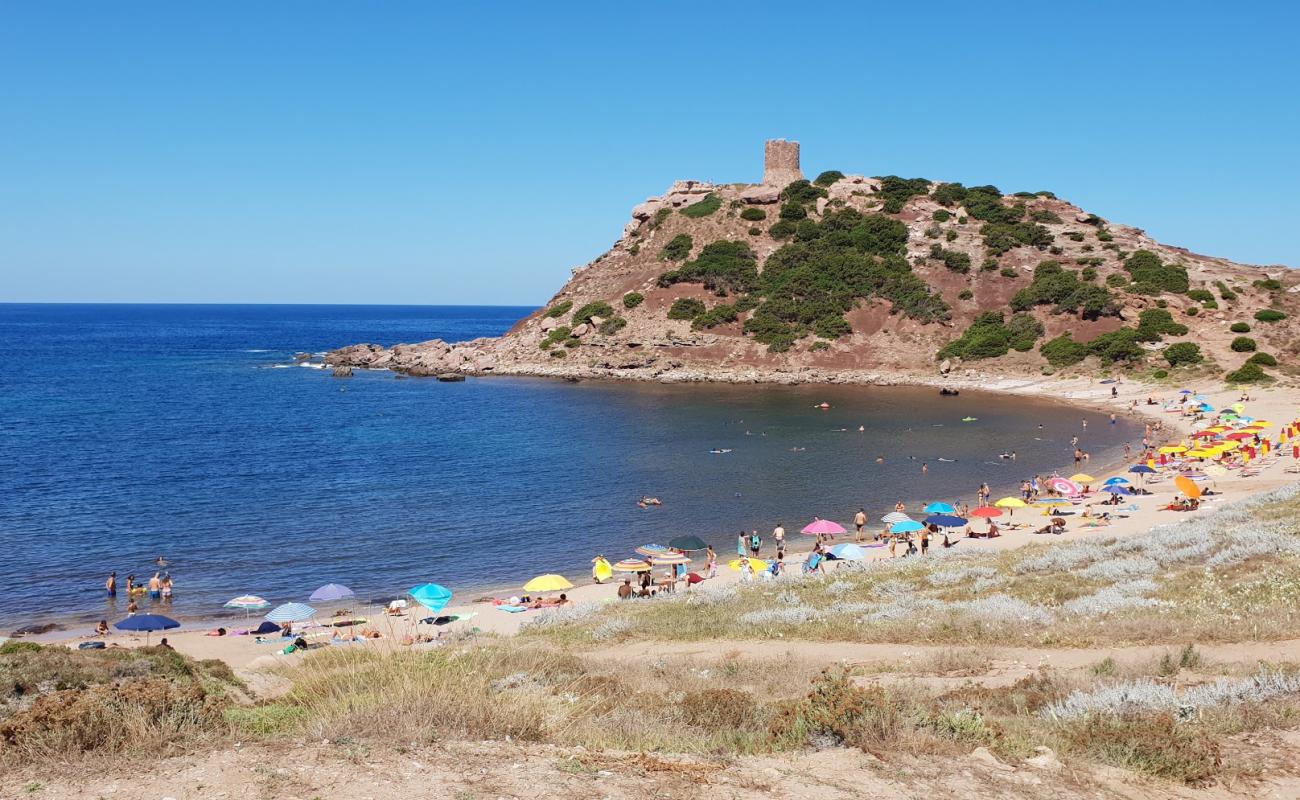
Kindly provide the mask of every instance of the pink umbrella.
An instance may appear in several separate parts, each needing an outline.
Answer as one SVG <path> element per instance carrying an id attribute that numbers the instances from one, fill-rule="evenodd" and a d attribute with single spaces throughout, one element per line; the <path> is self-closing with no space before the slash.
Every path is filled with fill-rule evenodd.
<path id="1" fill-rule="evenodd" d="M 846 529 L 833 521 L 822 519 L 817 519 L 802 529 L 801 533 L 809 535 L 835 535 L 845 533 Z"/>
<path id="2" fill-rule="evenodd" d="M 1054 477 L 1047 480 L 1048 485 L 1057 492 L 1063 495 L 1072 497 L 1079 496 L 1082 492 L 1082 488 L 1076 483 L 1065 478 L 1058 477 Z"/>

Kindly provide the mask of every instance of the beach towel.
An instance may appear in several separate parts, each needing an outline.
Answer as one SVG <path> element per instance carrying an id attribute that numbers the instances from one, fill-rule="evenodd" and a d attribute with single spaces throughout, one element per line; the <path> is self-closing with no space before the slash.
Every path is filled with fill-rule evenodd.
<path id="1" fill-rule="evenodd" d="M 529 610 L 524 606 L 502 605 L 497 607 L 499 610 L 511 613 L 520 613 Z"/>

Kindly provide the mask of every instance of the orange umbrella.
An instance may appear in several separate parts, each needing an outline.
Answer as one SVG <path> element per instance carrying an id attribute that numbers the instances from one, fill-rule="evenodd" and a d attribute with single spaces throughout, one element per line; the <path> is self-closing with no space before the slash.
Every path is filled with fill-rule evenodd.
<path id="1" fill-rule="evenodd" d="M 1181 475 L 1175 478 L 1175 485 L 1186 495 L 1190 498 L 1197 499 L 1201 496 L 1202 492 L 1201 488 L 1191 479 Z"/>

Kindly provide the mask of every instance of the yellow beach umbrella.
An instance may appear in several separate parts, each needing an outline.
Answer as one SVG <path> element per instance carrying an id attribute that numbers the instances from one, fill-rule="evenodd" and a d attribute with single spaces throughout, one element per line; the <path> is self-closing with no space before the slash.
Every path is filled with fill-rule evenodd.
<path id="1" fill-rule="evenodd" d="M 1070 477 L 1070 480 L 1077 483 L 1088 484 L 1095 482 L 1096 479 L 1092 476 L 1084 473 L 1077 473 Z"/>
<path id="2" fill-rule="evenodd" d="M 1027 507 L 1027 503 L 1019 498 L 1010 496 L 1000 499 L 993 504 L 997 507 L 1006 508 L 1022 508 Z"/>
<path id="3" fill-rule="evenodd" d="M 766 570 L 769 566 L 767 562 L 763 560 L 755 558 L 751 558 L 741 559 L 732 559 L 728 564 L 729 568 L 735 571 L 742 571 L 745 562 L 748 561 L 755 572 L 760 572 Z"/>
<path id="4" fill-rule="evenodd" d="M 1256 427 L 1265 428 L 1272 427 L 1273 425 L 1272 421 L 1262 420 L 1256 420 L 1251 423 L 1249 427 Z"/>
<path id="5" fill-rule="evenodd" d="M 1174 445 L 1172 446 L 1166 446 L 1159 448 L 1159 452 L 1163 454 L 1176 454 L 1186 452 L 1188 448 L 1182 445 Z"/>
<path id="6" fill-rule="evenodd" d="M 560 591 L 573 588 L 572 584 L 562 576 L 554 574 L 543 574 L 535 577 L 524 585 L 523 590 L 531 592 L 537 592 Z"/>
<path id="7" fill-rule="evenodd" d="M 1211 457 L 1217 454 L 1217 451 L 1204 449 L 1195 449 L 1187 451 L 1186 455 L 1190 457 L 1201 458 Z"/>
<path id="8" fill-rule="evenodd" d="M 1239 441 L 1235 440 L 1231 440 L 1216 446 L 1221 451 L 1225 451 L 1237 449 L 1241 446 Z"/>

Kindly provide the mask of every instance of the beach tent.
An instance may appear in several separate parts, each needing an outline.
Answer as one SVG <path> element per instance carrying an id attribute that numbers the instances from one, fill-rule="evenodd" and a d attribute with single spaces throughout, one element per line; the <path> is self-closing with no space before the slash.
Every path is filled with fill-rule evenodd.
<path id="1" fill-rule="evenodd" d="M 161 615 L 148 614 L 131 616 L 121 621 L 115 623 L 115 627 L 125 631 L 146 632 L 146 646 L 149 641 L 149 634 L 154 631 L 178 628 L 181 624 L 174 619 Z"/>
<path id="2" fill-rule="evenodd" d="M 544 574 L 535 577 L 526 583 L 523 587 L 524 590 L 530 592 L 539 592 L 560 591 L 573 588 L 572 584 L 562 576 L 555 574 Z"/>

